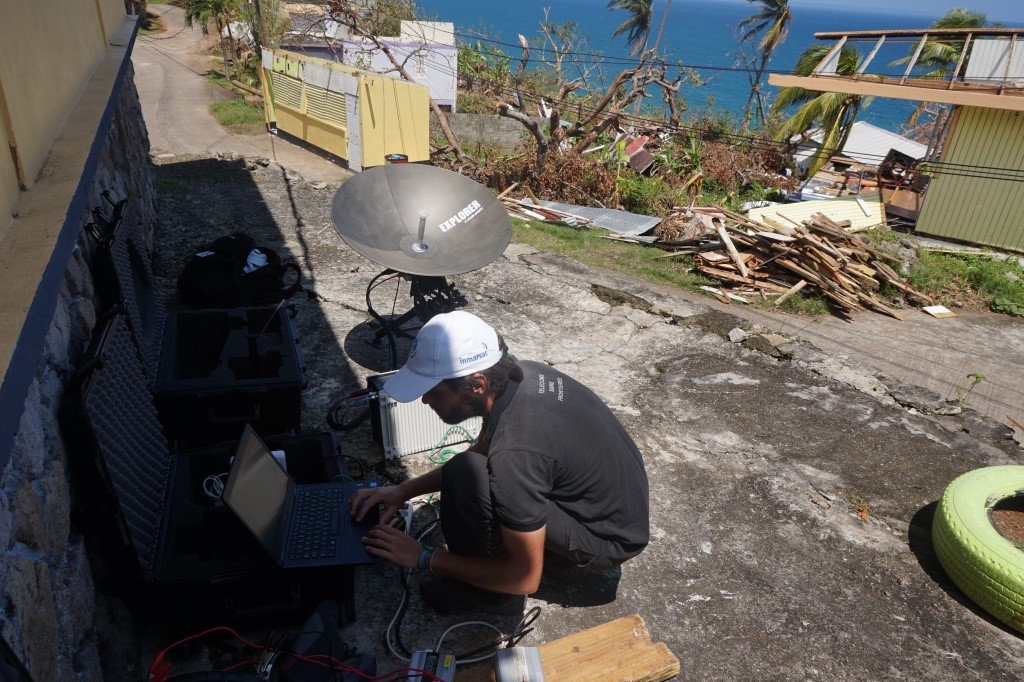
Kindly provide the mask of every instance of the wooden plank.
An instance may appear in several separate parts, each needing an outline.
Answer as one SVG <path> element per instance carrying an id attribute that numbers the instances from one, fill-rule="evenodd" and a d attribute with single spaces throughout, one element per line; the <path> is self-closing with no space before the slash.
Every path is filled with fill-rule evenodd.
<path id="1" fill-rule="evenodd" d="M 679 661 L 664 643 L 653 643 L 643 620 L 635 614 L 538 646 L 545 679 L 570 682 L 662 682 L 678 675 L 680 671 Z M 495 677 L 491 661 L 472 668 L 458 671 L 455 679 L 459 682 L 493 682 Z"/>
<path id="2" fill-rule="evenodd" d="M 789 289 L 774 301 L 774 305 L 778 306 L 789 297 L 802 289 L 808 283 L 802 278 L 798 283 Z"/>
<path id="3" fill-rule="evenodd" d="M 744 278 L 738 274 L 708 266 L 697 266 L 698 271 L 725 282 L 735 283 L 769 291 L 781 293 L 786 291 L 786 287 L 779 286 L 770 282 L 765 274 L 760 276 L 765 279 Z"/>
<path id="4" fill-rule="evenodd" d="M 716 229 L 729 254 L 738 268 L 742 276 L 748 277 L 749 275 L 746 265 L 728 234 L 726 230 L 721 223 L 717 223 Z"/>

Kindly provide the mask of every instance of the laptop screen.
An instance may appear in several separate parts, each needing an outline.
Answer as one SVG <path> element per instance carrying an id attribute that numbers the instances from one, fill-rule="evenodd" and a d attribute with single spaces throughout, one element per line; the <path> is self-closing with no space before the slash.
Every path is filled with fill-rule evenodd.
<path id="1" fill-rule="evenodd" d="M 272 556 L 276 556 L 275 542 L 291 479 L 279 464 L 252 428 L 247 425 L 243 432 L 223 495 L 224 501 L 253 533 Z"/>

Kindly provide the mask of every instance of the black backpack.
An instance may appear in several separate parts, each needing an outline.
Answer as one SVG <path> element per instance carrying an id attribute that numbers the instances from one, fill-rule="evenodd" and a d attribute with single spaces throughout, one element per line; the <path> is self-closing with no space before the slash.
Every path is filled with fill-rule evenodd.
<path id="1" fill-rule="evenodd" d="M 195 252 L 183 269 L 177 283 L 177 288 L 183 300 L 196 307 L 229 308 L 274 304 L 293 295 L 301 286 L 301 272 L 296 264 L 283 261 L 274 250 L 264 246 L 257 246 L 251 237 L 243 233 L 234 233 L 219 238 Z M 293 271 L 295 278 L 290 284 L 284 285 L 287 271 Z M 248 267 L 251 253 L 254 262 L 266 263 L 257 268 Z"/>

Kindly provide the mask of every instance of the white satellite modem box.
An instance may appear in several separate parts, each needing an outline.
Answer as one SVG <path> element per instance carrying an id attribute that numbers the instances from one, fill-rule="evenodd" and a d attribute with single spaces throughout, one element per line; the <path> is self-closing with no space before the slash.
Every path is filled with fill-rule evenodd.
<path id="1" fill-rule="evenodd" d="M 386 460 L 430 451 L 436 447 L 445 447 L 470 442 L 476 438 L 482 427 L 482 419 L 478 417 L 470 418 L 453 427 L 442 421 L 432 409 L 419 400 L 402 404 L 389 397 L 383 390 L 383 384 L 394 372 L 367 377 L 367 388 L 377 393 L 377 397 L 371 406 L 371 418 L 373 425 L 374 438 L 382 444 Z"/>

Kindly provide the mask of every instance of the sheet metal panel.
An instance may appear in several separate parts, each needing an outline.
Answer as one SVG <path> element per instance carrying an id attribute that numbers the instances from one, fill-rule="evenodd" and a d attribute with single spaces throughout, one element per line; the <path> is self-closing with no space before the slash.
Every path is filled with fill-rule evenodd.
<path id="1" fill-rule="evenodd" d="M 1011 111 L 964 107 L 959 112 L 941 160 L 946 169 L 935 174 L 928 189 L 916 229 L 920 233 L 997 248 L 1024 251 L 1024 116 Z"/>
<path id="2" fill-rule="evenodd" d="M 895 149 L 916 159 L 924 157 L 927 152 L 927 146 L 890 131 L 878 127 L 864 121 L 857 121 L 853 125 L 849 136 L 840 153 L 864 164 L 877 166 L 881 163 L 890 149 Z M 809 140 L 799 146 L 794 158 L 799 165 L 806 166 L 808 161 L 820 146 L 824 133 L 819 129 L 812 132 Z"/>
<path id="3" fill-rule="evenodd" d="M 303 80 L 307 85 L 323 89 L 327 89 L 330 79 L 331 69 L 324 65 L 312 63 L 308 63 L 304 65 L 303 74 Z"/>
<path id="4" fill-rule="evenodd" d="M 993 85 L 1004 83 L 1019 86 L 1024 82 L 1024 42 L 992 39 L 979 39 L 972 43 L 970 56 L 967 63 L 964 77 L 965 81 Z"/>
<path id="5" fill-rule="evenodd" d="M 347 125 L 347 115 L 345 95 L 331 92 L 323 88 L 312 86 L 307 82 L 305 89 L 307 109 L 307 114 L 320 120 L 325 123 L 343 128 Z"/>
<path id="6" fill-rule="evenodd" d="M 630 236 L 638 236 L 651 231 L 662 221 L 659 217 L 637 214 L 615 209 L 587 207 L 550 201 L 542 200 L 540 206 L 550 208 L 589 220 L 593 226 L 602 228 L 620 234 Z"/>
<path id="7" fill-rule="evenodd" d="M 301 82 L 289 77 L 275 71 L 271 75 L 274 97 L 274 104 L 283 104 L 296 110 L 300 110 L 301 106 Z"/>

